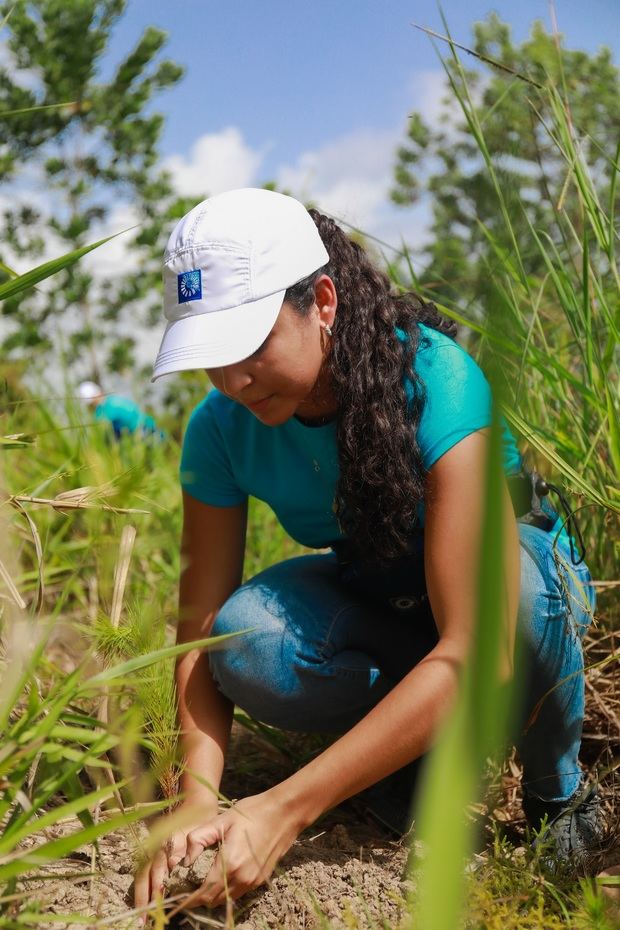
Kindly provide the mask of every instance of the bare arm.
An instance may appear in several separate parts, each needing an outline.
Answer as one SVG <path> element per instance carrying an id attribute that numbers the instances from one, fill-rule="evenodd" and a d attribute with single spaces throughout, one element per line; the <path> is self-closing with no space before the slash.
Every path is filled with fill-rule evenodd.
<path id="1" fill-rule="evenodd" d="M 301 830 L 334 805 L 374 783 L 428 750 L 457 693 L 460 673 L 471 645 L 476 606 L 477 567 L 484 498 L 483 480 L 488 438 L 483 431 L 469 435 L 440 458 L 431 469 L 428 478 L 425 535 L 425 571 L 430 601 L 440 641 L 357 725 L 294 775 L 264 793 L 243 799 L 234 807 L 190 835 L 191 859 L 204 847 L 221 840 L 226 849 L 226 863 L 219 854 L 203 886 L 192 898 L 217 906 L 228 894 L 235 898 L 264 882 Z M 497 618 L 506 632 L 502 676 L 510 673 L 518 601 L 519 567 L 518 535 L 509 497 L 505 490 L 504 504 L 506 520 L 504 568 L 506 595 L 503 616 Z"/>
<path id="2" fill-rule="evenodd" d="M 136 907 L 144 908 L 162 888 L 166 875 L 187 853 L 187 833 L 198 825 L 217 814 L 217 794 L 190 774 L 194 771 L 214 789 L 219 788 L 231 726 L 233 706 L 216 688 L 211 675 L 207 652 L 194 649 L 179 658 L 176 667 L 178 718 L 186 766 L 181 783 L 192 820 L 184 829 L 172 829 L 166 845 L 158 850 L 151 861 L 141 868 L 135 877 L 134 898 Z M 184 643 L 207 637 L 210 633 L 218 610 L 241 582 L 247 513 L 247 507 L 219 508 L 206 505 L 184 494 L 184 517 L 181 550 L 180 604 L 177 641 Z"/>
<path id="3" fill-rule="evenodd" d="M 247 514 L 247 507 L 219 508 L 206 505 L 184 493 L 184 519 L 181 549 L 180 605 L 177 638 L 178 643 L 200 639 L 210 634 L 217 611 L 241 583 Z M 205 801 L 206 789 L 189 773 L 197 772 L 215 788 L 219 788 L 231 725 L 233 705 L 216 688 L 211 675 L 207 651 L 192 650 L 178 659 L 176 667 L 178 717 L 186 765 L 181 784 L 188 797 Z"/>
<path id="4" fill-rule="evenodd" d="M 470 646 L 475 615 L 478 557 L 484 500 L 483 477 L 488 438 L 484 431 L 472 434 L 448 451 L 431 469 L 428 478 L 425 529 L 425 569 L 429 598 L 440 637 L 437 646 L 361 721 L 320 756 L 275 789 L 300 819 L 300 827 L 307 825 L 326 810 L 424 753 L 431 745 L 439 724 L 455 698 L 461 669 Z M 519 551 L 516 525 L 509 496 L 504 490 L 505 548 L 504 567 L 506 592 L 504 616 L 499 619 L 506 632 L 500 674 L 505 677 L 511 674 L 519 588 Z"/>

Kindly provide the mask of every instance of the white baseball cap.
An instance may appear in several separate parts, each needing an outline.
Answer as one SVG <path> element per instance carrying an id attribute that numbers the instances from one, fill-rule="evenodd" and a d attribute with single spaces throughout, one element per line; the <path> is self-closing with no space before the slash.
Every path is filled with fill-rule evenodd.
<path id="1" fill-rule="evenodd" d="M 292 197 L 264 189 L 244 188 L 223 193 L 201 202 L 179 221 L 170 238 L 164 256 L 164 314 L 168 322 L 154 367 L 153 381 L 165 374 L 186 370 L 230 365 L 249 357 L 263 343 L 276 321 L 287 289 L 328 263 L 329 257 L 315 224 L 305 207 Z"/>
<path id="2" fill-rule="evenodd" d="M 92 381 L 85 381 L 80 383 L 77 389 L 77 394 L 80 400 L 87 402 L 91 401 L 102 394 L 102 389 L 98 384 Z"/>

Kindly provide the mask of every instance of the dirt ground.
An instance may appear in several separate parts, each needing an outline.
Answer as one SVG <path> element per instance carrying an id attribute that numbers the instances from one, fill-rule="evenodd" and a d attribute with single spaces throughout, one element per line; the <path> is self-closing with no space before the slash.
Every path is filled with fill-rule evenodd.
<path id="1" fill-rule="evenodd" d="M 233 927 L 242 930 L 320 930 L 330 920 L 330 929 L 397 927 L 405 916 L 405 900 L 411 885 L 406 877 L 407 844 L 392 837 L 354 799 L 331 812 L 300 837 L 282 861 L 270 885 L 235 903 L 232 913 L 201 908 L 175 916 L 167 926 L 193 930 L 204 927 Z M 51 915 L 56 915 L 52 925 L 63 930 L 102 927 L 134 929 L 141 925 L 131 912 L 135 838 L 129 833 L 113 833 L 99 841 L 98 856 L 95 860 L 92 847 L 84 847 L 70 857 L 38 871 L 38 876 L 22 881 L 16 901 L 23 922 L 25 897 L 32 915 L 32 927 L 48 927 Z M 235 723 L 221 790 L 231 800 L 262 791 L 293 772 L 308 750 L 307 739 L 292 737 L 279 750 L 259 736 Z M 589 658 L 594 667 L 587 675 L 588 710 L 583 746 L 586 765 L 598 770 L 619 745 L 620 700 L 612 674 L 606 682 L 597 679 L 596 659 L 618 649 L 612 633 L 610 643 L 605 635 L 589 645 Z M 518 842 L 521 813 L 519 798 L 519 772 L 515 763 L 510 761 L 490 805 L 496 819 L 503 821 L 508 835 Z M 207 874 L 209 851 L 189 870 L 178 868 L 171 879 L 168 893 L 179 901 Z M 601 786 L 608 816 L 618 819 L 617 788 L 613 774 Z M 80 829 L 78 821 L 67 821 L 38 836 L 37 844 Z M 612 861 L 603 865 L 618 864 L 620 848 Z M 155 922 L 156 930 L 163 930 L 164 922 Z M 84 922 L 76 915 L 92 915 Z"/>
<path id="2" fill-rule="evenodd" d="M 239 930 L 320 928 L 326 916 L 337 927 L 357 927 L 375 927 L 385 921 L 395 927 L 404 913 L 405 882 L 401 878 L 407 850 L 401 845 L 337 824 L 319 835 L 301 839 L 283 860 L 278 873 L 269 886 L 254 893 L 252 897 L 235 905 L 234 926 Z M 66 915 L 67 921 L 53 922 L 59 928 L 104 926 L 134 928 L 140 925 L 130 914 L 133 858 L 132 845 L 123 835 L 112 834 L 100 843 L 100 864 L 91 880 L 89 853 L 85 852 L 48 868 L 46 882 L 25 882 L 31 906 L 36 905 L 43 914 Z M 208 864 L 204 854 L 191 870 L 176 869 L 170 889 L 171 895 L 186 894 L 201 882 Z M 195 917 L 179 915 L 170 926 L 190 928 L 202 925 L 217 927 L 226 926 L 226 911 L 222 908 L 214 911 L 198 908 L 193 913 Z M 93 919 L 77 922 L 69 917 L 78 914 L 91 914 Z"/>
<path id="3" fill-rule="evenodd" d="M 323 927 L 326 916 L 335 927 L 372 928 L 385 922 L 394 928 L 404 916 L 405 900 L 409 884 L 405 879 L 407 847 L 364 814 L 354 802 L 337 809 L 299 838 L 282 862 L 271 884 L 234 905 L 233 919 L 236 930 L 297 930 Z M 113 833 L 99 841 L 99 858 L 91 872 L 92 846 L 76 852 L 73 856 L 45 868 L 46 880 L 32 879 L 22 883 L 32 907 L 44 914 L 67 915 L 67 923 L 53 921 L 56 928 L 107 926 L 129 930 L 141 925 L 131 914 L 134 852 L 135 843 L 130 834 Z M 259 791 L 286 775 L 287 763 L 278 751 L 236 724 L 228 757 L 240 763 L 234 770 L 230 763 L 222 785 L 223 793 L 230 799 Z M 168 895 L 182 897 L 199 884 L 207 872 L 210 854 L 207 850 L 190 870 L 178 867 L 171 878 Z M 213 911 L 198 907 L 189 915 L 179 914 L 170 925 L 181 928 L 233 926 L 224 908 Z M 80 828 L 78 823 L 68 822 L 45 832 L 48 840 Z M 84 923 L 75 921 L 76 914 L 91 914 L 93 919 Z"/>
<path id="4" fill-rule="evenodd" d="M 330 930 L 374 930 L 383 926 L 397 929 L 406 916 L 406 898 L 412 884 L 406 877 L 407 843 L 393 838 L 365 812 L 359 802 L 350 801 L 330 813 L 300 837 L 282 861 L 269 885 L 235 903 L 232 912 L 199 908 L 177 914 L 166 926 L 194 930 L 207 926 L 253 930 L 324 930 L 328 919 Z M 99 859 L 93 861 L 93 847 L 85 847 L 68 858 L 48 866 L 20 885 L 22 921 L 25 896 L 29 902 L 28 909 L 49 916 L 40 920 L 33 914 L 31 927 L 48 927 L 50 915 L 57 915 L 52 925 L 63 930 L 106 927 L 135 930 L 142 925 L 131 912 L 135 838 L 127 832 L 110 834 L 99 841 Z M 294 763 L 264 741 L 235 724 L 222 791 L 230 799 L 261 791 L 285 776 Z M 503 822 L 508 834 L 518 828 L 521 814 L 518 797 L 518 772 L 512 762 L 502 779 L 500 800 L 494 815 Z M 176 904 L 204 880 L 212 853 L 207 850 L 190 869 L 177 868 L 171 877 L 168 893 Z M 47 830 L 38 843 L 78 830 L 78 821 L 69 821 Z M 156 930 L 163 930 L 164 922 L 155 923 Z M 84 922 L 77 915 L 92 915 Z"/>

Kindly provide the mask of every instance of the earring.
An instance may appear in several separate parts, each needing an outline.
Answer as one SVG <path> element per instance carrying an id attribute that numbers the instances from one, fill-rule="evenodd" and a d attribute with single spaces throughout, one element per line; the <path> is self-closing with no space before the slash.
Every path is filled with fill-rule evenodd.
<path id="1" fill-rule="evenodd" d="M 326 324 L 324 328 L 327 335 L 331 337 L 332 335 L 332 331 L 329 325 Z"/>

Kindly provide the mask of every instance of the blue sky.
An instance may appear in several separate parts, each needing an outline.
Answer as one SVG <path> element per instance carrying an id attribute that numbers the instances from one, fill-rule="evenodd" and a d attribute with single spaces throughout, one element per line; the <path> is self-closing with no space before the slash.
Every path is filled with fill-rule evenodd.
<path id="1" fill-rule="evenodd" d="M 182 192 L 204 196 L 227 188 L 275 180 L 301 197 L 314 198 L 322 207 L 397 244 L 403 235 L 414 244 L 424 223 L 423 209 L 400 211 L 387 203 L 394 150 L 406 129 L 407 113 L 419 108 L 431 121 L 436 114 L 442 89 L 442 70 L 430 40 L 410 24 L 414 21 L 443 32 L 438 5 L 430 0 L 314 0 L 309 4 L 286 0 L 129 0 L 127 12 L 116 30 L 107 63 L 117 62 L 149 23 L 169 32 L 166 54 L 187 67 L 183 83 L 160 97 L 157 107 L 168 117 L 161 150 Z M 567 45 L 593 51 L 603 44 L 615 45 L 616 57 L 620 40 L 620 6 L 617 0 L 555 0 L 556 16 Z M 471 43 L 472 23 L 494 10 L 511 25 L 516 41 L 525 39 L 535 18 L 551 27 L 549 0 L 495 0 L 444 0 L 443 9 L 455 40 Z"/>
<path id="2" fill-rule="evenodd" d="M 237 125 L 252 148 L 270 147 L 265 168 L 274 172 L 279 163 L 353 128 L 392 129 L 395 124 L 403 124 L 412 102 L 416 72 L 438 68 L 437 56 L 428 38 L 410 25 L 413 21 L 444 32 L 437 5 L 429 0 L 313 0 L 309 4 L 288 0 L 175 0 L 129 0 L 127 13 L 118 26 L 112 51 L 114 57 L 128 50 L 134 37 L 150 22 L 169 32 L 167 53 L 188 69 L 183 84 L 166 95 L 163 106 L 168 118 L 162 149 L 168 154 L 184 149 L 202 134 Z M 550 27 L 548 0 L 499 0 L 444 0 L 443 8 L 455 40 L 470 44 L 473 22 L 484 18 L 493 9 L 512 26 L 516 40 L 524 40 L 534 19 L 541 19 Z M 569 45 L 593 51 L 614 39 L 620 44 L 620 3 L 616 0 L 556 0 L 556 16 Z"/>
<path id="3" fill-rule="evenodd" d="M 161 144 L 162 162 L 171 172 L 178 191 L 197 200 L 227 189 L 274 181 L 303 200 L 312 200 L 325 211 L 398 248 L 407 241 L 415 265 L 422 266 L 430 214 L 427 202 L 402 210 L 388 200 L 396 148 L 404 138 L 409 113 L 418 109 L 431 124 L 437 117 L 444 88 L 443 71 L 430 39 L 411 25 L 414 21 L 443 33 L 441 17 L 435 0 L 269 0 L 128 0 L 126 13 L 116 27 L 102 70 L 105 78 L 131 49 L 145 28 L 152 23 L 170 35 L 164 54 L 187 67 L 182 83 L 158 97 L 156 107 L 167 119 Z M 620 0 L 555 0 L 556 17 L 567 46 L 594 52 L 603 44 L 611 45 L 616 63 L 620 62 Z M 516 42 L 525 40 L 535 19 L 540 19 L 551 29 L 550 0 L 444 0 L 442 5 L 454 40 L 471 45 L 473 23 L 494 10 L 510 25 Z M 126 247 L 130 233 L 112 240 L 83 261 L 97 276 L 129 272 L 134 255 Z M 134 227 L 138 218 L 131 204 L 118 199 L 110 207 L 110 213 L 100 229 L 92 230 L 94 238 Z M 154 331 L 140 344 L 145 360 L 151 360 L 160 334 Z M 27 175 L 13 187 L 10 200 L 25 191 L 32 179 Z M 49 240 L 45 259 L 61 253 L 63 245 Z M 29 267 L 29 257 L 15 256 L 12 264 L 21 271 Z"/>

